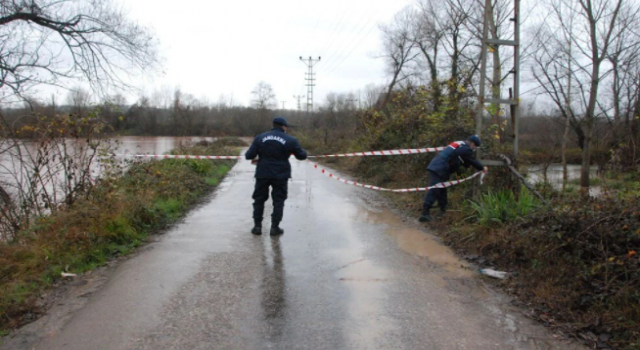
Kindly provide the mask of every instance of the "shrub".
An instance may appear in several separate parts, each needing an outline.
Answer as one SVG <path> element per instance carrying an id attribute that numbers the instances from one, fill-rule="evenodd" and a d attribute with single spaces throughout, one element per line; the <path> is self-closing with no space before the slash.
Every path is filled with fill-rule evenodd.
<path id="1" fill-rule="evenodd" d="M 506 190 L 496 191 L 498 192 L 490 191 L 482 196 L 476 201 L 469 200 L 468 202 L 473 211 L 475 217 L 481 225 L 490 226 L 499 223 L 507 223 L 521 217 L 527 216 L 531 211 L 540 206 L 539 199 L 529 192 L 526 188 L 522 187 L 517 199 L 512 191 Z"/>

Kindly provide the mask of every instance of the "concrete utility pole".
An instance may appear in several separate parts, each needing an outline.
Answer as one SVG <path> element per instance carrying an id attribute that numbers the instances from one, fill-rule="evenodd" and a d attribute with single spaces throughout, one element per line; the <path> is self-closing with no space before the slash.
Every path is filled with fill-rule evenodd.
<path id="1" fill-rule="evenodd" d="M 284 111 L 285 107 L 286 101 L 281 101 L 282 105 L 282 108 Z"/>
<path id="2" fill-rule="evenodd" d="M 305 79 L 307 82 L 306 86 L 308 87 L 307 94 L 307 116 L 313 109 L 313 88 L 315 85 L 315 73 L 313 73 L 313 67 L 321 60 L 321 56 L 314 60 L 311 56 L 306 60 L 301 56 L 298 58 L 308 67 L 308 71 Z"/>
<path id="3" fill-rule="evenodd" d="M 296 95 L 292 96 L 297 100 L 297 110 L 300 111 L 301 109 L 301 99 L 305 97 L 305 95 Z"/>
<path id="4" fill-rule="evenodd" d="M 513 144 L 514 159 L 517 159 L 518 154 L 519 132 L 520 102 L 520 19 L 520 4 L 521 0 L 514 0 L 514 16 L 510 19 L 514 24 L 514 40 L 504 40 L 489 37 L 489 26 L 493 13 L 492 0 L 485 0 L 485 10 L 481 57 L 480 78 L 479 94 L 478 98 L 479 102 L 476 117 L 476 133 L 481 137 L 484 112 L 485 108 L 485 103 L 498 104 L 506 104 L 510 105 L 511 109 L 514 139 Z M 508 73 L 513 74 L 513 87 L 510 91 L 510 99 L 494 98 L 485 98 L 485 88 L 487 77 L 487 52 L 490 46 L 496 50 L 498 50 L 500 46 L 511 46 L 514 50 L 514 68 Z M 478 149 L 478 157 L 480 157 L 480 153 Z"/>

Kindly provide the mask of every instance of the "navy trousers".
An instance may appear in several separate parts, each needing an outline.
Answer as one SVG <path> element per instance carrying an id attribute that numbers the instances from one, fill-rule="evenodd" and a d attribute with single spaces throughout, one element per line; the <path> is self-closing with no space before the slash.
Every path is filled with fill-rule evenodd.
<path id="1" fill-rule="evenodd" d="M 440 210 L 445 211 L 448 204 L 447 189 L 445 188 L 437 188 L 435 189 L 430 189 L 427 193 L 425 197 L 423 208 L 423 213 L 429 213 L 430 210 L 437 200 Z M 443 182 L 448 181 L 450 176 L 443 177 L 436 173 L 428 169 L 429 175 L 429 187 L 430 187 Z"/>
<path id="2" fill-rule="evenodd" d="M 269 199 L 269 189 L 271 186 L 271 196 L 274 209 L 272 215 L 272 226 L 278 226 L 283 217 L 284 204 L 288 194 L 288 179 L 279 179 L 257 178 L 253 195 L 254 202 L 253 205 L 253 218 L 256 225 L 260 225 L 263 219 L 264 207 L 265 202 Z"/>

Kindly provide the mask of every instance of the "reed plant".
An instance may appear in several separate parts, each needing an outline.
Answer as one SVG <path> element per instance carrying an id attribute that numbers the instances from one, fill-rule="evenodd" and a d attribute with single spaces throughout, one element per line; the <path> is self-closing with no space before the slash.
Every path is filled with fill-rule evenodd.
<path id="1" fill-rule="evenodd" d="M 476 200 L 469 200 L 468 203 L 473 213 L 473 215 L 481 225 L 488 226 L 506 223 L 527 215 L 533 210 L 540 206 L 540 201 L 525 188 L 521 188 L 518 196 L 516 197 L 513 191 L 508 190 L 490 191 L 482 195 Z"/>

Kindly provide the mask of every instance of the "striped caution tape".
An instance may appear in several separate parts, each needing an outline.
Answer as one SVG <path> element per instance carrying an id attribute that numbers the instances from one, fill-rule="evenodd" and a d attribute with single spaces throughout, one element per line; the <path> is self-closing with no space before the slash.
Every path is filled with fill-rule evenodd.
<path id="1" fill-rule="evenodd" d="M 387 150 L 377 151 L 361 152 L 347 153 L 323 155 L 311 155 L 307 158 L 323 158 L 346 157 L 382 156 L 407 155 L 412 155 L 437 152 L 445 149 L 447 147 L 436 147 L 434 148 L 408 149 Z M 188 155 L 153 155 L 137 154 L 133 155 L 123 154 L 116 154 L 116 156 L 125 157 L 150 158 L 165 159 L 204 159 L 221 160 L 244 159 L 244 156 L 208 156 L 200 155 L 202 156 Z"/>
<path id="2" fill-rule="evenodd" d="M 433 186 L 429 187 L 416 188 L 400 189 L 389 189 L 371 185 L 359 183 L 341 178 L 330 172 L 326 169 L 322 168 L 316 163 L 310 162 L 313 164 L 314 168 L 318 169 L 321 173 L 326 175 L 336 180 L 346 184 L 373 190 L 379 191 L 399 193 L 424 192 L 436 188 L 446 188 L 457 185 L 470 180 L 476 177 L 481 176 L 481 184 L 486 174 L 482 171 L 477 172 L 469 177 L 463 179 L 450 181 L 439 183 Z"/>
<path id="3" fill-rule="evenodd" d="M 338 154 L 322 155 L 309 156 L 308 158 L 320 158 L 343 157 L 352 157 L 375 156 L 382 156 L 405 155 L 411 155 L 437 152 L 445 149 L 447 147 L 437 147 L 433 148 L 409 149 L 388 150 L 376 151 L 363 152 L 347 153 Z"/>
<path id="4" fill-rule="evenodd" d="M 481 171 L 463 179 L 444 182 L 429 187 L 402 189 L 389 189 L 371 185 L 364 184 L 344 179 L 337 176 L 325 169 L 320 167 L 317 163 L 310 162 L 313 166 L 324 174 L 343 183 L 373 190 L 398 193 L 421 192 L 427 191 L 433 188 L 446 188 L 460 184 L 481 175 L 481 184 L 485 174 Z M 435 152 L 445 148 L 443 146 L 438 148 L 412 149 L 381 151 L 366 152 L 316 156 L 310 156 L 309 158 L 314 157 L 318 158 L 331 157 L 369 156 L 386 155 L 403 155 Z M 137 155 L 117 154 L 116 156 L 134 157 L 143 158 L 170 159 L 199 159 L 222 160 L 231 160 L 244 159 L 244 156 L 215 156 L 193 155 Z"/>
<path id="5" fill-rule="evenodd" d="M 138 154 L 134 155 L 122 154 L 116 154 L 116 156 L 126 157 L 147 158 L 170 159 L 200 159 L 223 160 L 245 159 L 245 156 L 217 156 L 195 155 L 150 155 Z"/>

